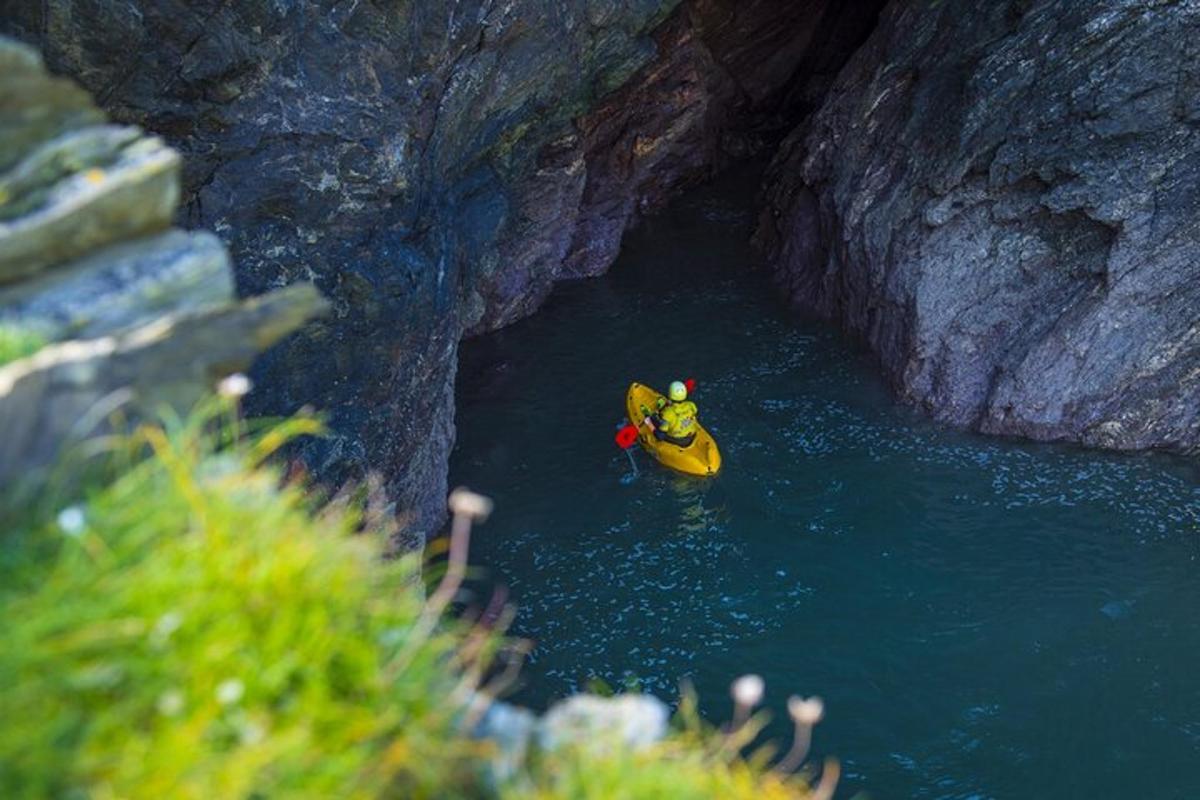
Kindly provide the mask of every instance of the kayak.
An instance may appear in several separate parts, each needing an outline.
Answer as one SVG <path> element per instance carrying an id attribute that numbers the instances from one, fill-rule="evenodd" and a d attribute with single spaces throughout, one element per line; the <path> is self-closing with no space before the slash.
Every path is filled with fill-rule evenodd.
<path id="1" fill-rule="evenodd" d="M 638 440 L 644 449 L 665 466 L 687 474 L 703 476 L 717 475 L 721 465 L 721 456 L 715 440 L 698 422 L 696 435 L 691 444 L 685 447 L 674 443 L 657 439 L 648 425 L 640 424 L 647 414 L 657 409 L 657 402 L 665 396 L 651 388 L 635 382 L 629 388 L 626 401 L 628 416 L 633 425 L 638 426 Z"/>

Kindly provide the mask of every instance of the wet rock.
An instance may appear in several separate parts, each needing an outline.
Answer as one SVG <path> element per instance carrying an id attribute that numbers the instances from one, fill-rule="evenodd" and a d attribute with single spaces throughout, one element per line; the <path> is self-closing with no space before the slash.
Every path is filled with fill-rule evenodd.
<path id="1" fill-rule="evenodd" d="M 1200 50 L 1200 3 L 1133 3 L 1072 0 L 1014 0 L 984 6 L 949 0 L 930 4 L 891 3 L 868 42 L 842 71 L 820 111 L 790 137 L 772 168 L 770 207 L 760 231 L 783 287 L 798 307 L 839 321 L 871 344 L 901 394 L 946 422 L 992 432 L 1118 448 L 1162 447 L 1193 452 L 1200 444 L 1200 252 Z"/>

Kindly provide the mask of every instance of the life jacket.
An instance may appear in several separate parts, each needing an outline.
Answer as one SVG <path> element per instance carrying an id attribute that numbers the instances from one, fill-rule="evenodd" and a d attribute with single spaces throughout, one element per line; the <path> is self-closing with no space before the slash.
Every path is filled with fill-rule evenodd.
<path id="1" fill-rule="evenodd" d="M 697 423 L 697 407 L 691 400 L 682 402 L 672 402 L 662 409 L 660 416 L 662 420 L 661 430 L 671 437 L 683 439 L 696 433 Z"/>

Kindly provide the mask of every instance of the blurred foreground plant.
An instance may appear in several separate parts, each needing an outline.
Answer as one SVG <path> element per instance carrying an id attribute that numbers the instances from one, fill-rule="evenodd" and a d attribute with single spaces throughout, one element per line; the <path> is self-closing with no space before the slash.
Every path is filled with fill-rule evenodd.
<path id="1" fill-rule="evenodd" d="M 0 658 L 0 794 L 4 798 L 79 796 L 232 798 L 257 796 L 442 797 L 468 792 L 482 744 L 455 735 L 463 708 L 454 691 L 463 672 L 462 632 L 453 625 L 417 626 L 425 607 L 417 555 L 384 561 L 381 535 L 356 535 L 363 512 L 348 502 L 318 510 L 299 485 L 282 485 L 280 472 L 263 461 L 290 438 L 318 430 L 315 420 L 295 417 L 232 442 L 227 402 L 184 421 L 143 427 L 114 446 L 131 461 L 124 473 L 48 519 L 27 521 L 28 530 L 3 537 L 0 547 L 21 549 L 0 559 L 0 617 L 6 635 Z M 474 657 L 485 660 L 491 647 L 476 647 Z"/>

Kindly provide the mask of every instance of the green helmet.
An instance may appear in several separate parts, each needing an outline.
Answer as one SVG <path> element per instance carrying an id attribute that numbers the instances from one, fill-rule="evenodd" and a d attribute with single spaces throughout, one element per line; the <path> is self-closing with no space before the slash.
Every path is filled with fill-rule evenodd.
<path id="1" fill-rule="evenodd" d="M 688 393 L 687 389 L 684 383 L 679 381 L 673 381 L 669 387 L 669 396 L 672 401 L 677 402 L 681 402 L 687 399 Z"/>

